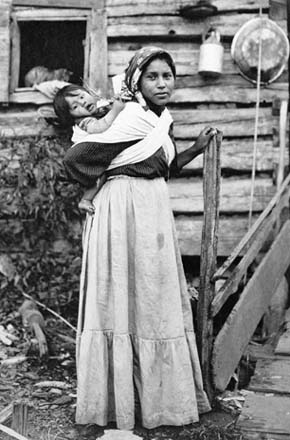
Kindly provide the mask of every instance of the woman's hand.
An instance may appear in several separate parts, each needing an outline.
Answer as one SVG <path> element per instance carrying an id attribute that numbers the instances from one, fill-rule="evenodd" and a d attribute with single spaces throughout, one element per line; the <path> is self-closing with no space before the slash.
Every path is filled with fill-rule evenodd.
<path id="1" fill-rule="evenodd" d="M 204 150 L 208 145 L 212 137 L 216 134 L 217 134 L 217 130 L 211 127 L 207 126 L 201 131 L 194 145 L 197 154 L 202 153 Z"/>
<path id="2" fill-rule="evenodd" d="M 214 135 L 218 133 L 218 130 L 207 126 L 200 133 L 194 144 L 191 147 L 177 155 L 177 167 L 179 171 L 187 164 L 196 157 L 203 152 L 208 145 L 211 139 Z"/>

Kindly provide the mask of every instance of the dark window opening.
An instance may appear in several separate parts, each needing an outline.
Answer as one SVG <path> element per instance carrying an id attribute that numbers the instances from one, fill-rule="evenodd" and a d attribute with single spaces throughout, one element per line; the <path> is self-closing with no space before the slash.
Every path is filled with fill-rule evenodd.
<path id="1" fill-rule="evenodd" d="M 86 21 L 59 21 L 55 22 L 47 21 L 36 21 L 34 22 L 19 22 L 21 39 L 20 48 L 20 64 L 19 87 L 25 87 L 24 77 L 34 66 L 43 66 L 51 70 L 64 68 L 73 73 L 71 74 L 69 81 L 74 83 L 81 84 L 83 79 L 84 65 L 84 43 L 86 35 Z"/>

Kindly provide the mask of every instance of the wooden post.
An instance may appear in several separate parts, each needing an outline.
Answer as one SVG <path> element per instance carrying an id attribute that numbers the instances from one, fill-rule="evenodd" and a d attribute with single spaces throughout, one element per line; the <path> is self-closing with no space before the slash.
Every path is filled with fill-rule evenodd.
<path id="1" fill-rule="evenodd" d="M 2 0 L 0 3 L 0 102 L 9 102 L 9 88 L 10 66 L 10 24 L 11 4 L 12 0 Z"/>
<path id="2" fill-rule="evenodd" d="M 20 65 L 20 32 L 19 25 L 17 21 L 15 16 L 12 15 L 11 28 L 10 30 L 11 34 L 11 49 L 10 72 L 10 92 L 12 94 L 19 85 Z"/>
<path id="3" fill-rule="evenodd" d="M 92 10 L 92 15 L 90 29 L 90 35 L 89 78 L 89 86 L 105 97 L 107 93 L 108 83 L 108 53 L 107 30 L 106 0 L 99 0 L 98 6 Z"/>
<path id="4" fill-rule="evenodd" d="M 288 39 L 289 41 L 290 35 L 290 2 L 288 1 L 286 2 L 287 8 L 286 12 L 287 22 L 287 31 Z M 289 119 L 288 126 L 289 131 L 288 134 L 288 151 L 289 165 L 290 165 L 290 138 L 289 140 L 290 133 L 290 121 Z M 288 83 L 289 81 L 290 63 L 290 56 L 288 59 Z M 290 91 L 289 89 L 288 98 L 289 103 L 290 101 Z M 288 171 L 290 174 L 290 166 L 289 166 L 289 171 Z M 289 107 L 288 110 L 289 112 Z"/>
<path id="5" fill-rule="evenodd" d="M 213 322 L 210 313 L 211 302 L 214 296 L 215 284 L 212 278 L 216 268 L 217 244 L 218 218 L 220 185 L 220 148 L 222 136 L 220 131 L 217 136 L 214 136 L 204 154 L 203 196 L 204 198 L 204 218 L 202 234 L 200 271 L 200 288 L 197 312 L 197 341 L 205 389 L 210 400 L 212 400 L 213 394 L 213 389 L 211 375 L 211 356 L 213 341 Z"/>
<path id="6" fill-rule="evenodd" d="M 27 430 L 28 410 L 28 406 L 26 403 L 22 402 L 14 402 L 13 406 L 12 423 L 12 429 L 18 433 L 24 436 L 28 435 L 27 434 Z"/>

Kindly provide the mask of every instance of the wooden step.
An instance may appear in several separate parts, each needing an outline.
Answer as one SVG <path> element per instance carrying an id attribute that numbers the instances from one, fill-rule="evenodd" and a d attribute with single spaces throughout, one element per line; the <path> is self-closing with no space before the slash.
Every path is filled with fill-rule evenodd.
<path id="1" fill-rule="evenodd" d="M 247 395 L 242 412 L 237 421 L 237 427 L 244 433 L 255 434 L 255 439 L 269 438 L 274 439 L 285 436 L 285 439 L 290 437 L 290 396 L 274 395 L 271 393 L 267 394 L 257 393 Z M 266 437 L 261 435 L 262 433 L 269 434 Z M 276 438 L 275 435 L 281 436 Z"/>
<path id="2" fill-rule="evenodd" d="M 255 373 L 251 380 L 250 384 L 248 388 L 249 390 L 267 393 L 288 394 L 289 396 L 289 412 L 290 410 L 290 356 L 289 358 L 268 359 L 259 360 L 256 365 Z M 289 413 L 289 419 L 290 417 L 290 411 Z"/>

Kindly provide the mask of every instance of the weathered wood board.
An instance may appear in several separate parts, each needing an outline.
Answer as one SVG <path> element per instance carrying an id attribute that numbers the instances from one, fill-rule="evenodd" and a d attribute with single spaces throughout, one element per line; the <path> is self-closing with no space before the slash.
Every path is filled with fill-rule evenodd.
<path id="1" fill-rule="evenodd" d="M 179 245 L 182 255 L 189 256 L 196 255 L 200 255 L 202 223 L 203 223 L 202 217 L 185 215 L 179 215 L 175 217 L 175 221 L 177 232 Z M 226 218 L 219 218 L 218 241 L 218 256 L 228 256 L 244 236 L 248 229 L 248 218 L 245 216 L 234 216 Z"/>
<path id="2" fill-rule="evenodd" d="M 182 6 L 188 5 L 188 0 L 164 0 L 160 1 L 156 0 L 107 0 L 108 15 L 113 16 L 136 15 L 136 12 L 146 14 L 149 9 L 151 14 L 163 14 L 171 10 L 171 15 L 178 14 Z M 58 7 L 59 8 L 72 8 L 76 7 L 86 9 L 95 7 L 96 3 L 96 0 L 82 0 L 81 2 L 78 0 L 13 0 L 13 5 L 18 6 Z M 236 0 L 234 5 L 225 0 L 216 0 L 212 2 L 220 11 L 231 11 L 235 10 L 246 11 L 252 10 L 255 11 L 258 9 L 256 4 L 250 0 Z M 264 9 L 269 7 L 269 0 L 262 0 L 261 4 Z M 197 3 L 197 0 L 196 1 L 192 3 Z"/>
<path id="3" fill-rule="evenodd" d="M 241 429 L 244 432 L 251 431 L 257 434 L 261 432 L 276 435 L 285 435 L 289 440 L 290 436 L 290 400 L 288 396 L 281 396 L 279 395 L 254 393 L 247 395 L 242 412 L 237 421 L 237 427 Z M 268 437 L 272 439 L 276 437 Z"/>
<path id="4" fill-rule="evenodd" d="M 232 170 L 232 171 L 240 174 L 251 171 L 253 160 L 253 138 L 237 138 L 235 139 L 224 139 L 221 154 L 221 165 L 222 169 Z M 266 137 L 264 138 L 260 138 L 257 143 L 256 164 L 256 171 L 272 172 L 274 164 L 277 164 L 279 160 L 279 149 L 272 146 L 274 142 Z M 198 156 L 183 168 L 183 170 L 189 171 L 202 170 L 202 156 Z M 179 152 L 183 151 L 191 145 L 190 140 L 186 140 L 176 139 L 177 149 Z M 284 163 L 288 165 L 289 159 L 288 151 L 285 151 Z"/>
<path id="5" fill-rule="evenodd" d="M 105 8 L 105 0 L 99 0 L 98 7 L 92 9 L 92 14 L 90 22 L 90 31 L 89 56 L 90 60 L 89 63 L 89 86 L 95 90 L 102 96 L 106 96 L 107 92 L 108 78 L 108 63 L 107 59 L 108 53 L 107 28 L 107 16 Z"/>
<path id="6" fill-rule="evenodd" d="M 195 178 L 179 178 L 177 179 L 172 179 L 168 182 L 172 209 L 176 213 L 180 213 L 195 214 L 203 212 L 203 201 L 202 180 Z M 251 179 L 246 179 L 229 178 L 222 180 L 221 186 L 220 207 L 220 213 L 224 213 L 228 212 L 235 213 L 244 213 L 249 211 L 251 187 Z M 266 207 L 276 190 L 271 179 L 262 178 L 256 180 L 253 207 L 253 212 L 261 211 Z"/>
<path id="7" fill-rule="evenodd" d="M 275 354 L 279 355 L 283 355 L 290 356 L 290 309 L 288 309 L 285 318 L 284 327 L 284 331 L 280 337 L 278 341 L 277 345 L 275 349 Z"/>
<path id="8" fill-rule="evenodd" d="M 10 58 L 10 18 L 11 0 L 2 0 L 0 6 L 0 102 L 7 102 L 9 94 L 9 80 Z"/>
<path id="9" fill-rule="evenodd" d="M 189 37 L 198 37 L 204 33 L 204 20 L 200 19 L 194 20 L 194 27 L 191 20 L 187 20 L 180 16 L 148 15 L 136 15 L 138 16 L 109 17 L 108 22 L 108 37 L 117 37 L 121 35 L 124 37 L 135 36 L 154 36 Z M 242 24 L 253 18 L 253 14 L 247 13 L 235 14 L 223 14 L 212 16 L 210 22 L 213 27 L 218 28 L 221 34 L 225 37 L 233 37 Z M 278 22 L 281 27 L 286 30 L 286 20 Z M 267 17 L 266 13 L 264 16 Z"/>
<path id="10" fill-rule="evenodd" d="M 198 68 L 200 50 L 200 46 L 199 42 L 184 42 L 178 43 L 173 41 L 171 42 L 164 41 L 160 42 L 156 36 L 156 42 L 150 43 L 160 46 L 171 53 L 176 65 L 177 77 L 176 88 L 193 87 L 206 87 L 210 85 L 226 86 L 229 82 L 237 87 L 241 87 L 254 90 L 256 89 L 255 85 L 251 83 L 241 76 L 238 68 L 231 55 L 231 49 L 229 44 L 224 45 L 223 66 L 223 74 L 215 78 L 205 78 L 197 74 Z M 125 45 L 126 41 L 117 43 L 114 41 L 109 41 L 108 54 L 108 68 L 110 76 L 122 73 L 137 49 L 143 46 L 139 43 Z M 280 77 L 273 83 L 266 86 L 262 86 L 262 89 L 267 88 L 274 89 L 278 87 L 276 82 L 287 82 L 285 75 Z M 127 48 L 129 45 L 130 49 Z"/>
<path id="11" fill-rule="evenodd" d="M 255 373 L 251 379 L 248 389 L 252 391 L 265 393 L 286 394 L 290 396 L 290 361 L 290 357 L 288 358 L 280 359 L 267 359 L 259 360 L 256 364 Z M 289 411 L 290 409 L 290 397 L 289 398 Z"/>
<path id="12" fill-rule="evenodd" d="M 207 124 L 215 127 L 222 131 L 224 138 L 231 137 L 241 137 L 245 138 L 254 136 L 255 112 L 255 108 L 242 108 L 204 109 L 177 109 L 172 108 L 171 112 L 174 122 L 174 131 L 176 139 L 183 139 L 195 137 Z M 267 135 L 272 137 L 273 133 L 273 127 L 277 127 L 279 122 L 277 117 L 272 115 L 272 107 L 266 107 L 259 110 L 258 136 Z"/>
<path id="13" fill-rule="evenodd" d="M 208 102 L 214 103 L 227 102 L 231 102 L 247 104 L 254 103 L 256 100 L 256 90 L 252 88 L 239 88 L 230 84 L 227 86 L 221 87 L 209 86 L 206 88 L 198 88 L 194 89 L 190 88 L 184 88 L 176 89 L 172 95 L 171 101 L 175 103 Z M 278 83 L 275 89 L 265 88 L 261 90 L 261 101 L 268 102 L 272 102 L 275 98 L 279 97 L 280 99 L 287 98 L 288 94 L 288 85 L 284 83 Z"/>
<path id="14" fill-rule="evenodd" d="M 245 349 L 261 318 L 267 309 L 271 299 L 290 263 L 290 219 L 284 225 L 270 249 L 258 267 L 246 286 L 224 325 L 216 338 L 214 343 L 212 359 L 213 373 L 213 380 L 216 388 L 220 391 L 224 391 L 234 371 L 238 364 Z"/>

